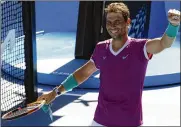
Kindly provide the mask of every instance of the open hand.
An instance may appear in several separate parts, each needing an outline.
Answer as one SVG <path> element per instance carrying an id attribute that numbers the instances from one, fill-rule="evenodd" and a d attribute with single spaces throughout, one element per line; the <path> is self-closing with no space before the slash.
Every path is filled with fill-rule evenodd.
<path id="1" fill-rule="evenodd" d="M 180 16 L 180 11 L 174 9 L 170 9 L 168 12 L 168 19 L 171 24 L 175 26 L 181 25 L 180 24 L 180 20 L 181 14 Z"/>

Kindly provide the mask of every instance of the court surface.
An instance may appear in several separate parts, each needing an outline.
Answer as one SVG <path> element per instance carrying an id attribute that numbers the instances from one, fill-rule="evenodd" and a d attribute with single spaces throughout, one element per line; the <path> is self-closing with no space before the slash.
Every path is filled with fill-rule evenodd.
<path id="1" fill-rule="evenodd" d="M 74 90 L 66 94 L 61 96 L 55 100 L 52 106 L 53 116 L 54 120 L 52 122 L 50 119 L 48 115 L 41 110 L 30 115 L 16 120 L 6 122 L 4 121 L 0 121 L 2 122 L 2 126 L 89 126 L 93 118 L 95 109 L 97 104 L 98 92 L 98 90 L 94 89 L 91 90 L 75 89 Z M 143 105 L 144 125 L 142 126 L 179 126 L 180 124 L 180 84 L 175 85 L 177 86 L 172 87 L 149 89 L 145 89 L 143 93 Z M 51 87 L 53 86 L 42 86 L 40 84 L 38 90 L 40 95 L 42 93 L 46 93 L 53 88 Z"/>

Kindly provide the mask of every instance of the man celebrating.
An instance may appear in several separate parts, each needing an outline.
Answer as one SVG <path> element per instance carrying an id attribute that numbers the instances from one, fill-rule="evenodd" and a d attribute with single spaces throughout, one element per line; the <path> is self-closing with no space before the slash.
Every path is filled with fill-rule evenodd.
<path id="1" fill-rule="evenodd" d="M 45 99 L 48 104 L 54 100 L 58 94 L 60 95 L 76 87 L 88 79 L 92 74 L 98 70 L 100 70 L 100 87 L 99 91 L 98 104 L 96 109 L 92 126 L 96 126 L 100 125 L 105 126 L 139 126 L 143 124 L 142 117 L 142 93 L 144 84 L 144 80 L 146 72 L 148 61 L 152 58 L 153 54 L 156 54 L 171 46 L 175 39 L 179 28 L 180 22 L 180 12 L 174 9 L 168 10 L 168 18 L 169 24 L 165 32 L 162 37 L 153 39 L 140 39 L 130 38 L 128 35 L 128 29 L 131 22 L 129 9 L 125 4 L 120 2 L 121 3 L 112 3 L 105 9 L 106 13 L 106 27 L 108 32 L 112 38 L 104 41 L 97 44 L 90 60 L 84 65 L 78 69 L 64 80 L 61 85 L 57 87 L 49 93 L 41 96 L 37 99 L 40 100 Z"/>

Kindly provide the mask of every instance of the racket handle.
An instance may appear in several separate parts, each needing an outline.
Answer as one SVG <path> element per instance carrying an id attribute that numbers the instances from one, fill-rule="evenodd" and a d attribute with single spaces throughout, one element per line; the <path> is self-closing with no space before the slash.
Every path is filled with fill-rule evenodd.
<path id="1" fill-rule="evenodd" d="M 42 109 L 46 114 L 49 110 L 49 106 L 51 105 L 44 105 L 43 104 Z"/>
<path id="2" fill-rule="evenodd" d="M 43 104 L 42 109 L 46 114 L 48 111 L 51 121 L 53 121 L 53 117 L 51 108 L 51 104 L 47 104 L 49 105 L 44 105 Z"/>

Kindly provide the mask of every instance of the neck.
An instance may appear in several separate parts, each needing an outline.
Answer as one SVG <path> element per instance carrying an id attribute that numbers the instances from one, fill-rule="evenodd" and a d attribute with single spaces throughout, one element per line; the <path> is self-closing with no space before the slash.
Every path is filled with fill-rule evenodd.
<path id="1" fill-rule="evenodd" d="M 128 35 L 126 35 L 122 36 L 123 37 L 113 39 L 112 44 L 112 45 L 115 50 L 119 49 L 125 44 L 128 39 Z"/>

